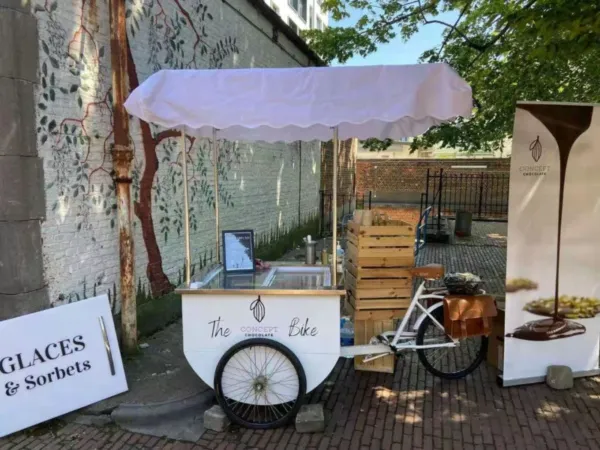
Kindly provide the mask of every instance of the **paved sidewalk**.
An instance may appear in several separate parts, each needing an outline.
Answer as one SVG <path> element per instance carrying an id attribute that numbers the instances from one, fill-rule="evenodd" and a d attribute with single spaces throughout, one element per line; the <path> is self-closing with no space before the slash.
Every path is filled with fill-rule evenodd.
<path id="1" fill-rule="evenodd" d="M 181 319 L 175 323 L 169 325 L 153 335 L 140 341 L 140 354 L 133 357 L 124 357 L 125 371 L 128 379 L 129 391 L 125 393 L 97 403 L 87 408 L 86 411 L 95 414 L 111 410 L 122 404 L 137 404 L 141 405 L 178 400 L 202 393 L 209 389 L 198 377 L 188 364 L 183 352 L 183 337 Z"/>
<path id="2" fill-rule="evenodd" d="M 0 448 L 29 450 L 50 448 L 99 449 L 161 448 L 242 449 L 390 449 L 595 449 L 600 448 L 600 377 L 577 380 L 573 389 L 568 391 L 554 391 L 542 384 L 524 387 L 500 388 L 495 384 L 495 371 L 485 364 L 470 376 L 461 381 L 442 381 L 428 374 L 412 354 L 399 361 L 395 375 L 360 372 L 354 371 L 351 361 L 340 361 L 331 375 L 310 397 L 310 401 L 324 403 L 328 416 L 325 433 L 297 434 L 292 427 L 277 430 L 261 431 L 233 429 L 225 433 L 206 432 L 195 446 L 121 431 L 115 427 L 95 428 L 70 424 L 56 431 L 39 429 L 36 434 L 22 433 L 0 441 Z"/>
<path id="3" fill-rule="evenodd" d="M 327 416 L 325 433 L 297 434 L 292 426 L 277 430 L 257 431 L 235 428 L 223 433 L 205 432 L 195 445 L 123 431 L 114 426 L 98 428 L 55 421 L 0 440 L 0 449 L 130 449 L 134 448 L 217 449 L 356 449 L 363 450 L 438 449 L 442 450 L 457 449 L 567 449 L 571 450 L 600 449 L 600 377 L 577 379 L 572 390 L 555 392 L 543 384 L 502 389 L 496 383 L 496 370 L 484 363 L 472 374 L 463 380 L 447 381 L 436 378 L 425 371 L 414 353 L 406 353 L 398 362 L 395 375 L 354 371 L 351 360 L 340 360 L 327 380 L 308 396 L 307 401 L 323 403 Z M 488 234 L 502 234 L 502 223 L 484 236 L 478 232 L 494 226 L 479 227 L 475 243 L 448 246 L 429 244 L 418 256 L 418 263 L 441 262 L 451 271 L 470 270 L 483 276 L 488 291 L 499 295 L 503 293 L 506 249 L 502 246 L 487 242 Z"/>
<path id="4" fill-rule="evenodd" d="M 497 296 L 503 296 L 505 291 L 506 263 L 506 236 L 507 224 L 499 222 L 473 222 L 472 236 L 463 238 L 452 236 L 452 245 L 428 243 L 419 253 L 416 258 L 416 264 L 421 265 L 432 263 L 443 264 L 447 272 L 471 272 L 481 277 L 484 282 L 483 288 L 488 292 Z M 453 223 L 450 228 L 454 229 Z"/>

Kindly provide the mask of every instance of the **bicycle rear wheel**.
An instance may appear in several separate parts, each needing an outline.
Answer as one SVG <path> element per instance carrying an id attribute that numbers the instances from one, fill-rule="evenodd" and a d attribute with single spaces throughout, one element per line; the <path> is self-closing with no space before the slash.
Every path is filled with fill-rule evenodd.
<path id="1" fill-rule="evenodd" d="M 435 376 L 445 379 L 460 379 L 471 373 L 479 366 L 486 356 L 488 344 L 488 338 L 484 336 L 478 336 L 459 340 L 459 345 L 455 347 L 445 347 L 422 349 L 417 350 L 418 357 L 426 369 Z M 431 345 L 452 342 L 450 338 L 436 325 L 430 317 L 426 315 L 417 332 L 416 345 Z M 430 314 L 443 326 L 444 322 L 443 307 L 439 307 Z"/>

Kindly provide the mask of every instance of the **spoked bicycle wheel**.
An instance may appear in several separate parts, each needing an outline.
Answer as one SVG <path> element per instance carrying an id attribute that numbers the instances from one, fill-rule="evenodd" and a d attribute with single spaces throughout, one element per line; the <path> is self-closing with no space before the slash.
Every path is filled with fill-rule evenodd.
<path id="1" fill-rule="evenodd" d="M 244 427 L 255 429 L 275 428 L 286 424 L 297 414 L 306 393 L 306 379 L 304 371 L 299 360 L 287 347 L 273 340 L 256 338 L 245 340 L 235 345 L 224 354 L 217 366 L 214 385 L 218 402 L 232 422 Z"/>
<path id="2" fill-rule="evenodd" d="M 417 353 L 421 362 L 428 371 L 434 375 L 446 379 L 460 379 L 471 373 L 479 366 L 486 356 L 488 343 L 488 338 L 484 336 L 478 336 L 459 340 L 459 345 L 452 347 L 444 347 L 424 349 L 418 349 Z M 419 327 L 416 339 L 416 345 L 431 345 L 452 342 L 451 338 L 432 321 L 430 317 L 426 316 Z M 432 312 L 433 317 L 443 326 L 444 320 L 443 307 L 439 307 Z"/>

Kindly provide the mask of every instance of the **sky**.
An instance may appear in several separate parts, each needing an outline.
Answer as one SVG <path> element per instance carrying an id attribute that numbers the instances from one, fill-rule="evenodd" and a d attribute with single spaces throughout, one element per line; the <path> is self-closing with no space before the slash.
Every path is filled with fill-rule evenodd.
<path id="1" fill-rule="evenodd" d="M 365 65 L 396 64 L 411 64 L 418 63 L 419 58 L 423 52 L 436 46 L 441 44 L 443 40 L 442 33 L 445 27 L 437 24 L 429 24 L 422 27 L 408 42 L 404 42 L 401 38 L 397 38 L 388 44 L 381 45 L 376 52 L 371 54 L 366 57 L 356 56 L 347 61 L 344 65 Z M 342 26 L 350 27 L 355 25 L 357 21 L 362 15 L 361 10 L 353 10 L 350 17 L 338 22 L 333 21 L 330 17 L 329 27 Z M 440 14 L 437 19 L 450 23 L 454 23 L 458 15 L 456 12 Z M 337 61 L 332 65 L 340 65 Z"/>

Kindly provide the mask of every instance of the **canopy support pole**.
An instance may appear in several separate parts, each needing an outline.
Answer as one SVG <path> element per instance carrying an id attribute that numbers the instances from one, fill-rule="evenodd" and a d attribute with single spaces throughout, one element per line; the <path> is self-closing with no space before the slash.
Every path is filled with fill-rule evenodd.
<path id="1" fill-rule="evenodd" d="M 186 141 L 185 128 L 182 128 L 181 135 L 182 161 L 183 182 L 184 198 L 184 217 L 185 261 L 185 278 L 186 286 L 189 287 L 191 279 L 191 260 L 190 256 L 191 252 L 190 245 L 189 209 L 188 189 L 187 170 L 187 164 Z"/>
<path id="2" fill-rule="evenodd" d="M 338 183 L 337 179 L 338 175 L 338 153 L 339 147 L 338 132 L 338 128 L 337 126 L 333 128 L 333 156 L 332 160 L 333 168 L 333 181 L 332 204 L 332 236 L 333 240 L 332 245 L 332 277 L 333 287 L 337 287 L 337 254 L 336 250 L 337 244 L 337 187 Z"/>
<path id="3" fill-rule="evenodd" d="M 217 263 L 221 263 L 220 256 L 220 229 L 219 206 L 219 193 L 218 170 L 218 153 L 217 130 L 216 128 L 213 128 L 212 138 L 213 156 L 213 167 L 215 203 L 215 217 L 216 239 L 216 257 Z"/>

